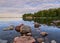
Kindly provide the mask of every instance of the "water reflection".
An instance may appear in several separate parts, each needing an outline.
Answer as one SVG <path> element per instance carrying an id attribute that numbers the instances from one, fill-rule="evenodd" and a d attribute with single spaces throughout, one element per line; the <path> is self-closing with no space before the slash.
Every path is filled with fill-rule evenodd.
<path id="1" fill-rule="evenodd" d="M 32 18 L 32 19 L 26 19 L 26 18 L 23 18 L 24 21 L 34 21 L 34 22 L 37 22 L 41 24 L 44 24 L 49 26 L 57 26 L 57 27 L 60 27 L 60 22 L 59 23 L 55 23 L 53 21 L 58 20 L 58 19 L 55 18 L 55 19 L 51 18 L 50 19 L 47 18 L 47 19 L 39 18 L 40 17 Z M 60 19 L 59 20 L 60 20 Z"/>
<path id="2" fill-rule="evenodd" d="M 31 26 L 32 30 L 32 33 L 35 38 L 40 37 L 40 33 L 39 35 L 40 32 L 36 31 L 36 29 L 34 27 L 34 22 L 32 21 L 26 21 L 21 20 L 17 21 L 12 21 L 4 22 L 0 22 L 0 39 L 5 40 L 9 41 L 8 42 L 8 43 L 12 43 L 14 38 L 15 37 L 21 35 L 19 33 L 14 30 L 10 31 L 3 31 L 4 28 L 7 27 L 12 24 L 15 26 L 16 26 L 22 23 L 27 25 Z M 58 41 L 56 42 L 59 43 L 60 43 L 60 28 L 58 28 L 55 26 L 49 26 L 45 24 L 41 24 L 41 26 L 39 27 L 42 33 L 43 32 L 47 32 L 48 34 L 48 39 L 49 41 L 54 40 Z"/>

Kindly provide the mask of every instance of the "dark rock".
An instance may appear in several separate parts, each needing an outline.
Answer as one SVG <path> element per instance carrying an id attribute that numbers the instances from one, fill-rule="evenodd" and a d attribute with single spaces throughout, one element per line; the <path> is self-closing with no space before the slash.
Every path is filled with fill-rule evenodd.
<path id="1" fill-rule="evenodd" d="M 15 29 L 17 32 L 21 32 L 20 31 L 21 26 L 25 25 L 23 24 L 20 25 L 15 27 Z"/>
<path id="2" fill-rule="evenodd" d="M 35 28 L 39 28 L 40 24 L 36 22 L 35 21 L 34 26 Z"/>

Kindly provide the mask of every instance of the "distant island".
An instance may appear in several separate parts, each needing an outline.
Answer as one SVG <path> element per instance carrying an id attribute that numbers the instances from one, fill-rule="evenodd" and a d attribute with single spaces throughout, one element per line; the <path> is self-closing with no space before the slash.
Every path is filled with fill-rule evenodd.
<path id="1" fill-rule="evenodd" d="M 51 9 L 39 11 L 34 13 L 35 14 L 30 13 L 26 14 L 23 15 L 23 20 L 26 21 L 32 21 L 37 22 L 43 24 L 49 24 L 47 25 L 53 24 L 53 21 L 59 21 L 59 23 L 56 24 L 55 22 L 55 24 L 60 26 L 60 12 L 60 8 L 54 8 L 56 9 Z"/>
<path id="2" fill-rule="evenodd" d="M 46 18 L 53 19 L 51 18 L 56 19 L 60 19 L 60 8 L 56 8 L 52 9 L 44 10 L 36 12 L 33 14 L 32 13 L 24 14 L 23 17 L 24 18 L 30 19 L 35 18 L 42 18 L 45 19 Z"/>

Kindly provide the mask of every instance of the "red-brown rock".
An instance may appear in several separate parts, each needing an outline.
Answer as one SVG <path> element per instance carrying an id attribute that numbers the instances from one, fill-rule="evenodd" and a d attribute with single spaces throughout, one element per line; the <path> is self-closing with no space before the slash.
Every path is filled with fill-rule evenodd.
<path id="1" fill-rule="evenodd" d="M 25 25 L 23 24 L 20 25 L 15 27 L 15 29 L 17 32 L 21 32 L 20 31 L 21 26 Z"/>

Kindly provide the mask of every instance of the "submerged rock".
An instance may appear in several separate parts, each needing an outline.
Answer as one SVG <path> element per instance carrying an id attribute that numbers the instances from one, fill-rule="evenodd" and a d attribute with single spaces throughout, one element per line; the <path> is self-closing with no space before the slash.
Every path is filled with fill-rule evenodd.
<path id="1" fill-rule="evenodd" d="M 4 40 L 0 39 L 0 43 L 7 43 L 7 40 Z"/>
<path id="2" fill-rule="evenodd" d="M 9 27 L 2 29 L 5 31 L 9 30 L 13 30 L 14 28 L 13 24 L 12 26 L 11 24 Z"/>
<path id="3" fill-rule="evenodd" d="M 44 39 L 42 38 L 37 38 L 37 40 L 39 43 L 43 43 L 44 41 Z"/>
<path id="4" fill-rule="evenodd" d="M 52 40 L 51 43 L 58 43 L 54 40 Z"/>

